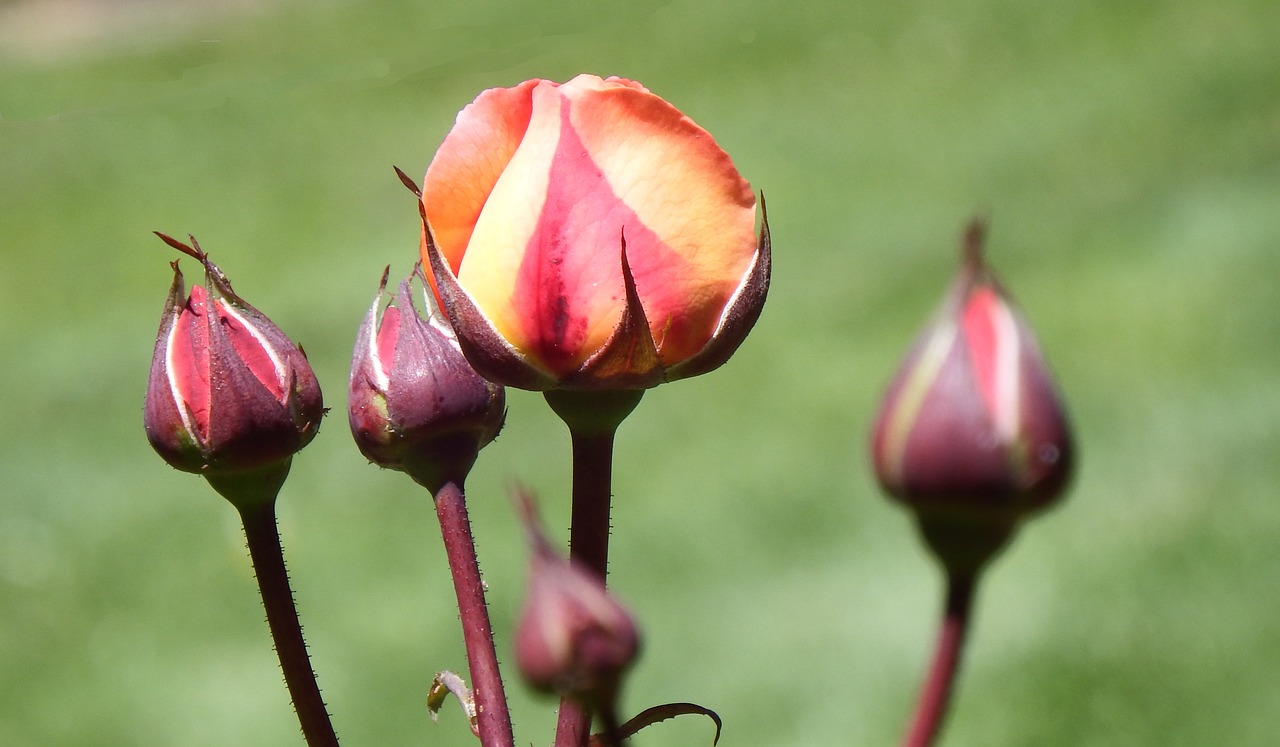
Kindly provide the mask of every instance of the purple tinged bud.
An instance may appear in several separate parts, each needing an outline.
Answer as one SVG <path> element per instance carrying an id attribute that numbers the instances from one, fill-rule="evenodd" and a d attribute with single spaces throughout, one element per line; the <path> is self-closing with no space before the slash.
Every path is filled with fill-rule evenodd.
<path id="1" fill-rule="evenodd" d="M 574 698 L 592 708 L 611 707 L 624 675 L 639 653 L 640 637 L 634 618 L 606 589 L 603 579 L 593 572 L 561 556 L 549 543 L 538 524 L 530 498 L 523 498 L 524 524 L 531 548 L 526 600 L 516 628 L 514 642 L 517 667 L 524 679 L 535 689 Z"/>
<path id="2" fill-rule="evenodd" d="M 939 311 L 921 333 L 889 387 L 875 425 L 872 443 L 873 464 L 883 489 L 915 511 L 927 541 L 950 569 L 976 569 L 1003 546 L 1021 519 L 1053 503 L 1062 494 L 1072 470 L 1073 446 L 1066 414 L 1031 327 L 982 259 L 983 223 L 975 220 L 966 231 L 963 263 Z"/>
<path id="3" fill-rule="evenodd" d="M 496 438 L 505 418 L 504 388 L 480 377 L 461 353 L 454 333 L 436 309 L 431 294 L 424 294 L 428 309 L 427 319 L 421 317 L 414 303 L 410 277 L 402 282 L 393 300 L 379 312 L 389 273 L 384 272 L 377 295 L 358 332 L 349 381 L 349 420 L 353 436 L 362 453 L 376 465 L 405 472 L 435 493 L 449 481 L 461 486 L 480 449 Z"/>
<path id="4" fill-rule="evenodd" d="M 213 477 L 246 473 L 284 465 L 315 436 L 324 411 L 320 387 L 303 351 L 264 315 L 237 295 L 220 269 L 210 261 L 193 237 L 189 246 L 167 235 L 156 233 L 166 243 L 203 264 L 206 284 L 193 286 L 188 296 L 177 262 L 172 263 L 174 275 L 157 337 L 144 406 L 144 425 L 151 445 L 172 467 Z"/>

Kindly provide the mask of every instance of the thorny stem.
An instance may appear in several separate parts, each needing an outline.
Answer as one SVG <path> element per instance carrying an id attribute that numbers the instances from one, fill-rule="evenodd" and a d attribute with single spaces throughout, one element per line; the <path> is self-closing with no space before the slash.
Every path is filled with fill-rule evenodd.
<path id="1" fill-rule="evenodd" d="M 584 392 L 554 391 L 546 392 L 548 402 L 569 428 L 572 446 L 572 498 L 569 558 L 596 572 L 603 585 L 607 570 L 610 524 L 612 459 L 616 429 L 638 403 L 643 390 Z M 585 747 L 590 736 L 592 709 L 575 700 L 562 698 L 554 747 Z"/>
<path id="2" fill-rule="evenodd" d="M 948 573 L 946 599 L 933 660 L 926 680 L 921 691 L 908 733 L 902 747 L 929 747 L 933 745 L 945 717 L 961 661 L 961 657 L 970 622 L 976 580 L 974 576 Z"/>
<path id="3" fill-rule="evenodd" d="M 435 494 L 435 504 L 458 603 L 472 684 L 479 736 L 482 747 L 513 747 L 514 741 L 512 726 L 495 648 L 490 620 L 463 491 L 458 485 L 449 481 Z"/>
<path id="4" fill-rule="evenodd" d="M 310 663 L 284 561 L 277 525 L 274 499 L 263 501 L 248 501 L 236 503 L 242 519 L 248 546 L 266 612 L 267 620 L 289 692 L 307 744 L 311 747 L 337 747 L 338 741 Z"/>
<path id="5" fill-rule="evenodd" d="M 601 710 L 602 734 L 604 747 L 621 747 L 623 739 L 615 705 L 608 702 Z"/>
<path id="6" fill-rule="evenodd" d="M 611 470 L 614 432 L 586 436 L 572 435 L 573 461 L 570 556 L 598 574 L 602 581 L 606 578 L 611 522 Z"/>
<path id="7" fill-rule="evenodd" d="M 598 574 L 603 584 L 607 569 L 611 500 L 611 469 L 614 432 L 586 436 L 572 434 L 573 478 L 570 541 L 570 556 Z M 561 700 L 555 747 L 583 747 L 589 739 L 592 711 L 576 700 L 565 698 Z"/>

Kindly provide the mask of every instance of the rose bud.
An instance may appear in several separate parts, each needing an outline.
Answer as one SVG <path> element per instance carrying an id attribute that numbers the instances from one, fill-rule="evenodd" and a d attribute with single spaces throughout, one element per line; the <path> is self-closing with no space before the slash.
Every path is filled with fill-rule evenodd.
<path id="1" fill-rule="evenodd" d="M 890 386 L 875 424 L 872 447 L 874 467 L 883 489 L 915 511 L 927 542 L 950 570 L 976 570 L 1003 546 L 1020 520 L 1052 503 L 1063 492 L 1072 468 L 1072 442 L 1066 414 L 1030 326 L 984 262 L 982 252 L 984 225 L 976 220 L 967 229 L 962 266 L 936 317 L 926 326 Z"/>
<path id="2" fill-rule="evenodd" d="M 429 279 L 457 333 L 464 352 L 484 377 L 526 389 L 642 389 L 714 370 L 729 358 L 757 320 L 770 282 L 770 252 L 767 218 L 755 236 L 755 194 L 711 135 L 666 101 L 631 80 L 581 75 L 562 85 L 540 79 L 484 92 L 462 111 L 428 168 L 419 197 L 423 220 L 422 255 Z"/>
<path id="3" fill-rule="evenodd" d="M 436 310 L 433 299 L 427 294 L 428 318 L 421 318 L 412 298 L 410 279 L 403 280 L 395 297 L 379 315 L 379 308 L 388 278 L 384 271 L 377 295 L 359 330 L 349 379 L 349 421 L 354 438 L 363 455 L 381 467 L 403 471 L 435 493 L 449 481 L 461 486 L 480 449 L 495 438 L 503 423 L 506 405 L 503 388 L 480 377 L 463 356 L 452 331 Z"/>
<path id="4" fill-rule="evenodd" d="M 157 338 L 145 400 L 144 425 L 152 447 L 173 467 L 213 478 L 284 465 L 315 436 L 324 410 L 320 388 L 304 353 L 268 318 L 236 294 L 222 271 L 210 261 L 192 236 L 190 246 L 158 232 L 160 239 L 203 264 L 206 284 L 193 286 L 187 296 L 178 263 L 173 261 L 174 276 Z"/>
<path id="5" fill-rule="evenodd" d="M 521 504 L 525 529 L 531 548 L 527 595 L 515 633 L 514 644 L 517 667 L 524 679 L 535 689 L 573 698 L 593 708 L 610 708 L 624 673 L 639 653 L 639 633 L 632 616 L 606 589 L 603 578 L 573 561 L 564 558 L 552 547 L 539 526 L 530 497 L 523 497 Z"/>

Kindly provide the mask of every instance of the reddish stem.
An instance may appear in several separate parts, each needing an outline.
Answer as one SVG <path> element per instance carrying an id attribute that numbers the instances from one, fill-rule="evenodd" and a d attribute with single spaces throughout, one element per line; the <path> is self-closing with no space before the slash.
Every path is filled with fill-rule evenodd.
<path id="1" fill-rule="evenodd" d="M 569 698 L 561 698 L 554 747 L 584 747 L 589 739 L 592 713 L 577 701 Z"/>
<path id="2" fill-rule="evenodd" d="M 321 695 L 309 660 L 285 566 L 276 520 L 274 500 L 248 501 L 236 505 L 242 518 L 248 546 L 266 612 L 267 620 L 290 695 L 306 741 L 312 747 L 337 747 L 338 741 Z"/>
<path id="3" fill-rule="evenodd" d="M 584 435 L 572 434 L 572 496 L 570 546 L 570 556 L 598 574 L 602 584 L 606 578 L 611 524 L 611 472 L 614 438 L 614 431 Z"/>
<path id="4" fill-rule="evenodd" d="M 609 545 L 613 446 L 617 428 L 642 399 L 643 390 L 608 390 L 590 391 L 552 390 L 544 393 L 547 402 L 568 427 L 572 445 L 572 497 L 570 543 L 570 558 L 599 574 L 601 584 L 605 584 Z M 590 735 L 592 709 L 572 699 L 562 697 L 554 747 L 586 747 Z"/>
<path id="5" fill-rule="evenodd" d="M 961 661 L 961 657 L 969 626 L 976 579 L 969 576 L 957 576 L 948 574 L 946 600 L 933 660 L 927 678 L 921 691 L 908 733 L 902 747 L 930 747 L 937 737 L 946 714 Z"/>
<path id="6" fill-rule="evenodd" d="M 570 544 L 570 557 L 597 572 L 603 585 L 607 573 L 611 504 L 611 471 L 614 436 L 613 430 L 584 434 L 571 428 L 572 450 L 572 498 Z M 562 698 L 554 747 L 583 747 L 587 744 L 593 715 L 590 709 L 570 698 Z"/>
<path id="7" fill-rule="evenodd" d="M 444 485 L 435 496 L 435 504 L 457 598 L 472 684 L 480 742 L 483 747 L 513 747 L 514 740 L 511 722 L 495 648 L 490 620 L 463 491 L 453 481 Z"/>

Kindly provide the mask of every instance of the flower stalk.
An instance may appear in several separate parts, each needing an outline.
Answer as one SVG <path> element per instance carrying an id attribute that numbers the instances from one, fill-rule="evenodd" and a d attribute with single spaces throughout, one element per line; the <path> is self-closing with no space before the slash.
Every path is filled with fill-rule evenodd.
<path id="1" fill-rule="evenodd" d="M 970 625 L 972 604 L 977 578 L 949 573 L 943 613 L 932 662 L 918 698 L 914 714 L 902 747 L 931 747 L 939 734 L 950 704 Z"/>
<path id="2" fill-rule="evenodd" d="M 174 274 L 158 332 L 144 404 L 144 426 L 152 447 L 173 468 L 202 475 L 239 512 L 269 626 L 291 699 L 307 743 L 313 747 L 335 747 L 338 743 L 310 663 L 286 570 L 276 521 L 275 502 L 290 470 L 293 455 L 313 440 L 325 411 L 319 385 L 303 351 L 279 327 L 235 292 L 226 276 L 189 235 L 190 245 L 157 231 L 164 243 L 202 264 L 205 284 L 193 286 L 188 294 L 177 262 L 170 263 Z"/>
<path id="3" fill-rule="evenodd" d="M 617 715 L 616 705 L 608 702 L 601 710 L 601 720 L 603 729 L 601 735 L 604 747 L 621 747 L 623 740 L 622 733 Z"/>
<path id="4" fill-rule="evenodd" d="M 258 473 L 209 476 L 209 483 L 236 507 L 240 515 L 269 627 L 290 696 L 308 747 L 336 747 L 339 743 L 324 702 L 307 651 L 283 556 L 275 509 L 276 495 L 288 472 L 287 462 L 283 468 L 273 467 Z"/>
<path id="5" fill-rule="evenodd" d="M 1021 523 L 1060 500 L 1071 473 L 1074 449 L 1066 412 L 1030 325 L 983 258 L 985 222 L 975 218 L 963 233 L 960 267 L 939 310 L 921 332 L 886 392 L 872 435 L 872 461 L 882 488 L 914 513 L 921 538 L 948 578 L 946 600 L 934 658 L 904 742 L 905 747 L 932 746 L 945 718 L 967 634 L 975 586 L 983 569 L 1008 545 Z"/>
<path id="6" fill-rule="evenodd" d="M 613 445 L 617 428 L 639 403 L 644 390 L 612 390 L 590 391 L 552 390 L 543 394 L 554 412 L 565 422 L 570 432 L 572 451 L 572 506 L 570 556 L 604 578 L 607 574 Z"/>
<path id="7" fill-rule="evenodd" d="M 411 283 L 421 270 L 415 269 L 384 308 L 383 301 L 389 270 L 384 272 L 376 296 L 358 332 L 349 381 L 349 424 L 360 451 L 378 466 L 403 472 L 432 493 L 457 600 L 472 686 L 468 701 L 474 705 L 473 729 L 484 747 L 513 747 L 514 738 L 463 489 L 464 482 L 482 448 L 497 436 L 505 418 L 505 397 L 502 387 L 483 380 L 470 366 L 459 349 L 452 329 L 439 315 L 432 296 L 426 294 L 427 314 L 424 319 L 414 304 Z"/>
<path id="8" fill-rule="evenodd" d="M 570 559 L 597 574 L 603 583 L 607 573 L 612 489 L 611 485 L 613 448 L 617 428 L 639 403 L 644 390 L 612 390 L 590 391 L 552 390 L 544 393 L 547 402 L 569 429 L 572 448 L 572 484 L 570 546 Z M 585 747 L 590 736 L 592 710 L 576 700 L 566 697 L 561 700 L 554 747 Z"/>
<path id="9" fill-rule="evenodd" d="M 435 505 L 460 613 L 480 740 L 483 747 L 512 747 L 514 743 L 513 731 L 494 642 L 492 629 L 463 490 L 453 482 L 448 482 L 435 494 Z"/>

